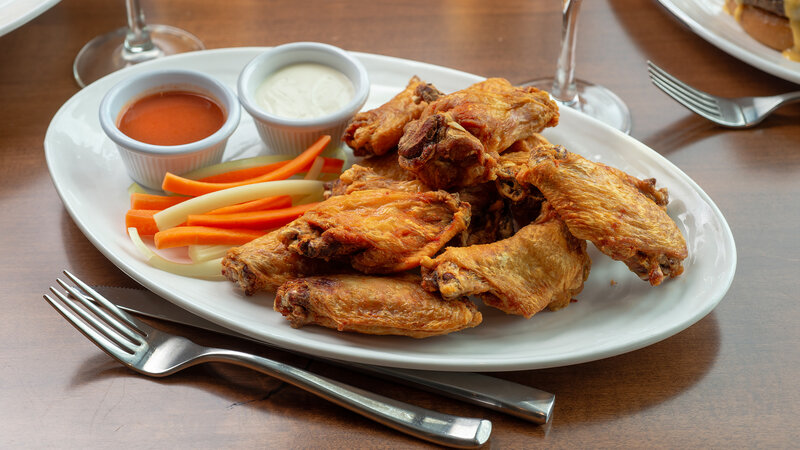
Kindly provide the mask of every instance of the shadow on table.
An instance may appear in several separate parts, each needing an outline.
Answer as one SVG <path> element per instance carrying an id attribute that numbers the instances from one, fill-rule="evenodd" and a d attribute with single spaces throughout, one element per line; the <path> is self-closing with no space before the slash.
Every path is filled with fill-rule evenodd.
<path id="1" fill-rule="evenodd" d="M 533 371 L 493 374 L 503 378 L 539 388 L 556 394 L 553 426 L 610 421 L 626 415 L 634 414 L 668 401 L 697 384 L 709 371 L 714 364 L 720 347 L 720 334 L 716 318 L 713 312 L 703 320 L 675 336 L 642 349 L 618 356 L 584 364 Z"/>
<path id="2" fill-rule="evenodd" d="M 773 114 L 755 128 L 738 130 L 721 127 L 701 117 L 687 111 L 688 115 L 679 120 L 665 126 L 647 136 L 636 136 L 640 141 L 664 156 L 687 147 L 710 137 L 716 136 L 720 133 L 740 133 L 745 134 L 774 128 L 795 127 L 800 123 L 800 104 L 789 106 Z M 752 148 L 746 148 L 742 155 L 746 157 L 753 154 Z"/>

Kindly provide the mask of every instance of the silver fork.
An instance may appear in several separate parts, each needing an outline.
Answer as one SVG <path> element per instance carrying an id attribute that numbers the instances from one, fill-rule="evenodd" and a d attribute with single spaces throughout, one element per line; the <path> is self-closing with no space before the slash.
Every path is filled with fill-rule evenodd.
<path id="1" fill-rule="evenodd" d="M 191 366 L 208 362 L 224 362 L 243 366 L 269 375 L 308 391 L 366 417 L 402 432 L 441 445 L 466 448 L 479 447 L 487 442 L 493 425 L 488 420 L 453 416 L 411 405 L 332 380 L 295 367 L 259 356 L 237 351 L 201 346 L 185 338 L 158 330 L 124 312 L 68 271 L 63 272 L 82 292 L 58 278 L 58 283 L 68 295 L 51 286 L 51 291 L 61 302 L 45 294 L 44 299 L 92 342 L 124 365 L 142 374 L 157 377 L 167 376 Z"/>
<path id="2" fill-rule="evenodd" d="M 659 88 L 675 100 L 692 111 L 705 118 L 724 127 L 737 128 L 748 128 L 758 124 L 779 107 L 793 102 L 800 101 L 800 91 L 792 92 L 775 96 L 726 98 L 715 96 L 699 90 L 684 83 L 650 61 L 648 61 L 648 71 L 652 82 Z"/>

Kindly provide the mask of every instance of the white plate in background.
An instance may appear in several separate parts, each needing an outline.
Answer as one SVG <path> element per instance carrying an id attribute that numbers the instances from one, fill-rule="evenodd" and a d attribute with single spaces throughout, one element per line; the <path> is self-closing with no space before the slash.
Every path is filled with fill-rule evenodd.
<path id="1" fill-rule="evenodd" d="M 756 68 L 789 81 L 800 84 L 800 62 L 791 61 L 783 57 L 781 53 L 760 43 L 743 31 L 734 18 L 723 10 L 724 0 L 658 0 L 662 5 L 701 37 L 727 53 Z"/>

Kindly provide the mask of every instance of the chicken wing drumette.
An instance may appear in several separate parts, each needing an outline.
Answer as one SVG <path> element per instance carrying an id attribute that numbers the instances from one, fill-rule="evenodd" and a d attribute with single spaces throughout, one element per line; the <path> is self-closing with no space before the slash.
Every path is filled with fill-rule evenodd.
<path id="1" fill-rule="evenodd" d="M 251 295 L 258 291 L 273 291 L 288 280 L 300 277 L 341 272 L 343 267 L 348 268 L 346 264 L 333 264 L 323 260 L 308 258 L 290 251 L 286 247 L 278 238 L 279 230 L 275 230 L 242 246 L 232 248 L 222 260 L 222 274 L 231 281 L 237 284 L 247 295 Z"/>
<path id="2" fill-rule="evenodd" d="M 546 92 L 530 87 L 514 87 L 506 79 L 492 78 L 459 91 L 440 97 L 427 106 L 420 117 L 406 126 L 398 147 L 400 165 L 413 173 L 422 181 L 433 188 L 444 189 L 469 186 L 493 180 L 498 155 L 517 141 L 525 139 L 546 128 L 557 125 L 559 116 L 558 108 Z"/>
<path id="3" fill-rule="evenodd" d="M 425 83 L 415 75 L 409 82 L 406 88 L 386 103 L 374 109 L 357 113 L 344 133 L 343 139 L 347 145 L 351 147 L 356 156 L 381 155 L 393 150 L 397 145 L 403 133 L 404 126 L 409 122 L 419 117 L 426 106 L 442 94 L 433 85 Z"/>

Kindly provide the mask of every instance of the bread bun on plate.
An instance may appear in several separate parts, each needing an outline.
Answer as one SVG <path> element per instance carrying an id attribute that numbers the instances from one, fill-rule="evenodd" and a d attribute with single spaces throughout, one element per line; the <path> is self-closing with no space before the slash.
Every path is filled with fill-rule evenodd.
<path id="1" fill-rule="evenodd" d="M 784 56 L 791 60 L 800 61 L 800 0 L 726 0 L 725 7 L 728 13 L 732 14 L 744 31 L 758 41 L 776 50 L 783 52 Z"/>

